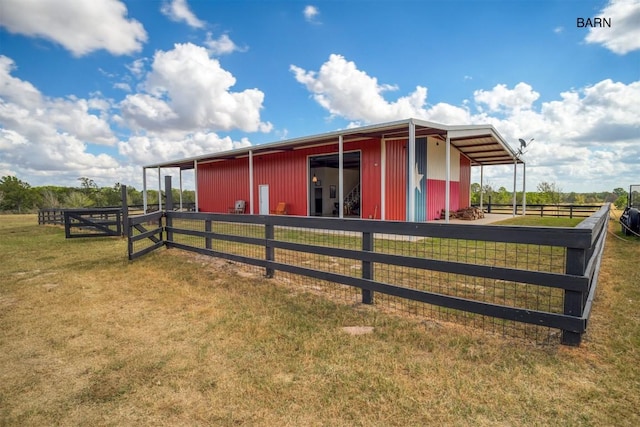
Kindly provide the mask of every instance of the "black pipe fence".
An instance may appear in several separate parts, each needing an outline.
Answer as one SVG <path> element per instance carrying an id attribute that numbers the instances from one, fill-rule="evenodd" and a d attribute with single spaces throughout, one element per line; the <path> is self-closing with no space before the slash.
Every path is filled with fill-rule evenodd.
<path id="1" fill-rule="evenodd" d="M 604 205 L 600 204 L 596 205 L 550 204 L 526 204 L 525 213 L 528 216 L 553 217 L 578 218 L 587 218 L 599 210 Z M 497 204 L 489 202 L 483 205 L 482 210 L 487 213 L 506 214 L 513 214 L 513 204 Z M 516 205 L 516 215 L 523 215 L 523 205 Z M 480 206 L 473 204 L 474 208 Z"/>
<path id="2" fill-rule="evenodd" d="M 578 346 L 586 329 L 595 293 L 609 214 L 608 203 L 575 228 L 465 225 L 283 216 L 235 215 L 168 211 L 129 218 L 127 233 L 129 240 L 129 259 L 134 259 L 162 246 L 184 250 L 246 264 L 263 269 L 266 276 L 289 275 L 317 280 L 328 286 L 355 291 L 360 302 L 390 307 L 397 305 L 414 314 L 436 311 L 448 319 L 461 319 L 474 326 L 490 323 L 499 329 L 520 328 L 528 339 L 530 331 L 545 328 L 551 338 L 560 336 L 562 344 Z"/>

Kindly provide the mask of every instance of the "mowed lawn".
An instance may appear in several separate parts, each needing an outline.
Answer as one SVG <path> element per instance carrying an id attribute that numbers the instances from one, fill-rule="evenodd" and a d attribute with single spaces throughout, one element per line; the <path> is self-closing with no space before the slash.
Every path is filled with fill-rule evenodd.
<path id="1" fill-rule="evenodd" d="M 479 425 L 532 426 L 537 425 L 640 426 L 640 239 L 621 240 L 617 223 L 611 222 L 605 250 L 598 291 L 587 333 L 580 348 L 536 345 L 446 323 L 411 319 L 385 314 L 371 307 L 336 303 L 277 280 L 262 278 L 256 270 L 175 250 L 161 250 L 133 262 L 127 262 L 126 240 L 118 238 L 66 239 L 61 227 L 39 226 L 35 215 L 0 215 L 0 426 L 99 425 L 179 425 L 340 426 Z M 373 327 L 371 334 L 350 334 L 344 327 Z"/>

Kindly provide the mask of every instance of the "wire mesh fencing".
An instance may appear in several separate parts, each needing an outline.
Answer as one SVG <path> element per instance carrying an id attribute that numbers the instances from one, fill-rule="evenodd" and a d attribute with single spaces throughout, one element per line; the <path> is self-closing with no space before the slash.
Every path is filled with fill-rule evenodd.
<path id="1" fill-rule="evenodd" d="M 597 268 L 606 233 L 602 233 L 608 206 L 575 228 L 549 228 L 427 224 L 317 218 L 212 214 L 175 212 L 166 212 L 165 240 L 169 246 L 248 264 L 289 286 L 351 304 L 361 302 L 374 305 L 381 310 L 443 322 L 453 322 L 505 335 L 519 337 L 539 343 L 561 342 L 577 345 L 585 329 L 597 277 Z"/>

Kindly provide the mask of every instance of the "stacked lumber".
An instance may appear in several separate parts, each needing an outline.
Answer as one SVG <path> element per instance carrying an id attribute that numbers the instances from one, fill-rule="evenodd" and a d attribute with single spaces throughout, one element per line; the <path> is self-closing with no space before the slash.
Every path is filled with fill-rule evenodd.
<path id="1" fill-rule="evenodd" d="M 484 218 L 484 214 L 482 210 L 476 207 L 468 207 L 449 213 L 449 218 L 451 219 L 474 220 Z M 440 219 L 445 219 L 445 215 L 446 211 L 442 208 L 440 216 Z"/>

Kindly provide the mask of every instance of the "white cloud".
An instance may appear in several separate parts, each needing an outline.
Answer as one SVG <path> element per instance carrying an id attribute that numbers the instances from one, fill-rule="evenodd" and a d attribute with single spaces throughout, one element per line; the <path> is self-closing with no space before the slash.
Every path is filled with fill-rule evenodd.
<path id="1" fill-rule="evenodd" d="M 177 133 L 143 136 L 134 136 L 125 141 L 120 142 L 118 147 L 120 154 L 139 164 L 147 164 L 158 162 L 190 157 L 244 147 L 251 145 L 248 139 L 244 138 L 237 142 L 228 137 L 222 137 L 212 132 L 181 133 Z"/>
<path id="2" fill-rule="evenodd" d="M 506 85 L 502 84 L 496 85 L 491 91 L 478 90 L 474 92 L 474 98 L 477 104 L 486 104 L 491 112 L 499 112 L 507 110 L 513 110 L 530 109 L 532 105 L 539 97 L 539 93 L 533 91 L 530 85 L 520 82 L 512 89 L 508 89 Z"/>
<path id="3" fill-rule="evenodd" d="M 377 79 L 358 69 L 355 64 L 338 55 L 333 55 L 316 71 L 307 71 L 293 65 L 290 68 L 296 80 L 305 86 L 315 101 L 332 115 L 350 121 L 350 126 L 403 119 L 414 117 L 446 124 L 491 124 L 516 148 L 518 138 L 535 138 L 536 142 L 526 155 L 529 189 L 541 181 L 558 180 L 561 184 L 568 181 L 576 183 L 576 192 L 619 187 L 627 181 L 637 180 L 637 168 L 640 163 L 640 90 L 640 80 L 627 84 L 606 79 L 589 86 L 560 93 L 559 99 L 536 104 L 541 95 L 528 84 L 522 81 L 511 88 L 501 83 L 489 90 L 475 90 L 473 102 L 464 102 L 462 107 L 441 102 L 431 106 L 426 103 L 427 88 L 419 86 L 414 92 L 393 102 L 388 102 L 382 94 L 395 86 L 378 84 Z M 487 176 L 496 180 L 511 176 L 509 170 L 497 167 Z M 511 185 L 507 178 L 502 185 L 507 187 Z"/>
<path id="4" fill-rule="evenodd" d="M 217 39 L 212 39 L 212 33 L 208 32 L 204 43 L 210 53 L 218 56 L 232 53 L 236 51 L 246 51 L 246 48 L 244 49 L 239 48 L 229 37 L 227 34 L 223 34 Z"/>
<path id="5" fill-rule="evenodd" d="M 318 23 L 318 21 L 317 20 L 320 14 L 319 9 L 315 6 L 312 5 L 308 5 L 304 8 L 303 13 L 304 17 L 307 22 L 314 23 Z"/>
<path id="6" fill-rule="evenodd" d="M 11 59 L 0 55 L 0 124 L 7 129 L 13 130 L 29 138 L 30 132 L 37 138 L 39 133 L 52 133 L 71 134 L 79 140 L 90 143 L 105 145 L 114 145 L 116 141 L 107 122 L 89 111 L 104 109 L 104 100 L 100 101 L 96 99 L 88 100 L 72 97 L 64 98 L 47 98 L 42 96 L 37 89 L 30 84 L 12 76 L 11 73 L 15 67 Z"/>
<path id="7" fill-rule="evenodd" d="M 97 50 L 103 49 L 115 55 L 131 54 L 140 51 L 147 40 L 147 35 L 141 23 L 133 19 L 127 19 L 127 7 L 119 0 L 98 0 L 74 2 L 54 0 L 2 0 L 0 19 L 0 26 L 4 26 L 10 32 L 33 37 L 45 38 L 61 45 L 76 56 L 81 56 Z"/>
<path id="8" fill-rule="evenodd" d="M 121 83 L 116 83 L 112 86 L 116 89 L 119 89 L 124 91 L 127 92 L 131 92 L 131 88 L 129 84 L 124 82 L 119 82 Z"/>
<path id="9" fill-rule="evenodd" d="M 109 107 L 109 102 L 96 96 L 89 99 L 79 99 L 72 96 L 65 98 L 49 98 L 42 95 L 34 86 L 11 75 L 15 67 L 11 59 L 0 55 L 0 169 L 22 171 L 37 175 L 48 171 L 52 173 L 68 173 L 76 175 L 99 169 L 118 169 L 120 166 L 114 158 L 106 154 L 93 155 L 89 151 L 89 144 L 114 146 L 117 141 L 104 117 Z"/>
<path id="10" fill-rule="evenodd" d="M 145 58 L 138 58 L 131 63 L 125 66 L 132 73 L 134 77 L 139 78 L 140 78 L 144 75 L 145 69 L 145 64 L 149 61 Z"/>
<path id="11" fill-rule="evenodd" d="M 425 115 L 424 107 L 427 95 L 427 89 L 420 86 L 416 87 L 415 91 L 407 96 L 401 97 L 394 102 L 388 102 L 382 97 L 383 92 L 397 89 L 392 85 L 380 85 L 376 79 L 357 69 L 355 63 L 347 60 L 341 55 L 332 54 L 327 62 L 323 64 L 318 72 L 308 71 L 294 65 L 290 65 L 290 70 L 294 73 L 296 80 L 305 85 L 318 103 L 332 114 L 353 120 L 363 120 L 369 122 L 379 122 L 396 119 L 398 117 L 421 117 Z"/>
<path id="12" fill-rule="evenodd" d="M 129 94 L 121 104 L 123 118 L 134 128 L 155 132 L 174 130 L 189 131 L 213 131 L 237 129 L 248 132 L 269 132 L 272 128 L 272 124 L 259 121 L 264 97 L 264 93 L 257 89 L 247 89 L 241 92 L 231 92 L 230 88 L 235 85 L 236 79 L 231 73 L 223 69 L 218 60 L 210 58 L 205 48 L 188 43 L 176 44 L 173 50 L 156 52 L 150 71 L 141 85 L 147 93 Z"/>
<path id="13" fill-rule="evenodd" d="M 202 28 L 205 26 L 205 22 L 197 18 L 193 12 L 192 12 L 187 4 L 186 0 L 173 0 L 163 3 L 161 8 L 161 12 L 170 19 L 176 22 L 184 21 L 188 25 L 194 28 Z"/>
<path id="14" fill-rule="evenodd" d="M 611 20 L 611 27 L 600 27 L 590 28 L 589 32 L 585 39 L 589 43 L 593 43 L 600 44 L 615 53 L 621 55 L 640 49 L 640 1 L 636 0 L 610 0 L 606 7 L 596 16 Z"/>

